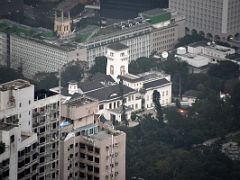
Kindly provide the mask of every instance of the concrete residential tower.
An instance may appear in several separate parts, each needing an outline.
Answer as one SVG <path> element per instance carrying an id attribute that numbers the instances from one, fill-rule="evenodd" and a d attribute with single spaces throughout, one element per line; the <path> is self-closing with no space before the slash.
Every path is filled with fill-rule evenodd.
<path id="1" fill-rule="evenodd" d="M 169 0 L 169 8 L 176 10 L 181 14 L 186 15 L 186 24 L 187 30 L 195 30 L 199 33 L 204 35 L 208 38 L 213 38 L 216 40 L 225 40 L 239 36 L 240 28 L 240 1 L 238 0 L 181 0 Z"/>

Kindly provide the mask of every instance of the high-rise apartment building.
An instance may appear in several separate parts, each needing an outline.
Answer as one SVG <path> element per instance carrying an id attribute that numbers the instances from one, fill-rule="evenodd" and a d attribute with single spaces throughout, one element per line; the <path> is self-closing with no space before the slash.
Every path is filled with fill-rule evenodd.
<path id="1" fill-rule="evenodd" d="M 60 126 L 61 128 L 61 160 L 60 158 L 61 166 L 61 180 L 73 179 L 94 180 L 111 179 L 124 180 L 125 178 L 126 134 L 123 132 L 115 130 L 110 127 L 106 127 L 100 123 L 99 118 L 95 113 L 98 111 L 98 103 L 97 101 L 87 97 L 78 96 L 78 97 L 73 98 L 66 103 L 62 105 L 62 122 Z"/>
<path id="2" fill-rule="evenodd" d="M 138 13 L 155 8 L 167 8 L 168 6 L 168 0 L 120 0 L 122 1 L 116 0 L 101 0 L 100 3 L 100 15 L 103 17 L 111 18 L 124 19 L 134 18 L 137 17 Z"/>
<path id="3" fill-rule="evenodd" d="M 34 86 L 27 81 L 23 80 L 16 80 L 0 85 L 0 142 L 4 142 L 4 150 L 0 155 L 0 179 L 23 180 L 29 179 L 34 180 L 48 180 L 59 179 L 59 118 L 60 120 L 59 111 L 59 95 L 55 93 L 47 91 L 38 91 L 34 94 Z"/>
<path id="4" fill-rule="evenodd" d="M 32 112 L 33 116 L 32 121 L 32 128 L 33 132 L 37 133 L 38 139 L 38 151 L 39 155 L 38 160 L 39 165 L 38 168 L 38 180 L 59 180 L 59 147 L 60 149 L 59 142 L 59 122 L 60 118 L 59 111 L 59 101 L 60 99 L 59 94 L 44 90 L 35 92 L 35 98 Z"/>
<path id="5" fill-rule="evenodd" d="M 4 149 L 0 156 L 0 178 L 6 180 L 10 179 L 13 180 L 20 179 L 18 180 L 29 179 L 36 180 L 37 178 L 38 155 L 37 146 L 38 143 L 37 134 L 32 132 L 31 128 L 32 124 L 32 109 L 34 101 L 34 86 L 28 82 L 23 80 L 16 80 L 0 85 L 0 142 L 4 143 Z"/>
<path id="6" fill-rule="evenodd" d="M 169 0 L 169 8 L 177 11 L 181 14 L 186 16 L 186 31 L 190 31 L 194 30 L 196 32 L 203 35 L 208 38 L 218 40 L 225 40 L 237 37 L 239 37 L 240 27 L 240 0 L 190 0 L 192 1 L 186 0 Z"/>

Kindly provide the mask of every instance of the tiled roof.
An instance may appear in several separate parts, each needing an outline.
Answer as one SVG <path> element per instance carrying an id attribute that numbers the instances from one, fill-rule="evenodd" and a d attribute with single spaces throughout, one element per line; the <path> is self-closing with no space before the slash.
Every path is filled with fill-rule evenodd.
<path id="1" fill-rule="evenodd" d="M 85 94 L 87 95 L 85 96 L 91 97 L 100 101 L 105 101 L 117 98 L 120 98 L 121 96 L 120 92 L 120 88 L 118 84 L 116 85 L 114 85 L 102 88 Z M 136 92 L 135 90 L 131 88 L 124 85 L 123 86 L 123 91 L 125 96 L 126 94 Z"/>
<path id="2" fill-rule="evenodd" d="M 144 84 L 144 88 L 146 89 L 150 88 L 157 87 L 167 84 L 171 83 L 166 79 L 164 78 L 162 79 L 160 79 L 158 80 L 145 83 Z"/>

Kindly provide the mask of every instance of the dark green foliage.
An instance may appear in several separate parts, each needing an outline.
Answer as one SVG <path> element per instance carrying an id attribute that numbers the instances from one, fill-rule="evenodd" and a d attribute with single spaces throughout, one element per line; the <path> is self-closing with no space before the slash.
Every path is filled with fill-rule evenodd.
<path id="1" fill-rule="evenodd" d="M 5 150 L 5 143 L 1 142 L 0 143 L 0 154 L 2 154 Z"/>
<path id="2" fill-rule="evenodd" d="M 152 58 L 140 57 L 142 58 L 137 59 L 136 61 L 132 61 L 129 65 L 129 73 L 136 74 L 137 74 L 149 71 L 152 69 L 155 69 L 156 71 L 157 65 L 156 59 Z"/>
<path id="3" fill-rule="evenodd" d="M 179 42 L 174 46 L 177 47 L 184 46 L 189 44 L 192 43 L 200 41 L 206 40 L 204 37 L 198 34 L 194 34 L 192 35 L 187 35 L 180 39 Z"/>
<path id="4" fill-rule="evenodd" d="M 62 83 L 65 87 L 67 84 L 67 83 L 73 80 L 77 82 L 79 82 L 84 76 L 84 72 L 80 63 L 76 62 L 72 63 L 71 63 L 63 70 L 62 75 Z"/>
<path id="5" fill-rule="evenodd" d="M 58 86 L 59 81 L 55 74 L 54 73 L 50 73 L 46 75 L 43 79 L 36 83 L 35 82 L 36 86 L 36 89 L 44 89 L 49 90 L 47 89 L 53 88 Z"/>
<path id="6" fill-rule="evenodd" d="M 155 107 L 156 113 L 157 114 L 156 117 L 159 122 L 159 123 L 163 124 L 163 115 L 162 108 L 160 102 L 160 93 L 156 90 L 154 90 L 153 95 L 153 102 Z"/>
<path id="7" fill-rule="evenodd" d="M 218 62 L 220 63 L 218 64 L 211 65 L 208 71 L 208 73 L 209 75 L 223 79 L 233 79 L 238 78 L 239 74 L 240 74 L 239 69 L 239 65 L 230 61 L 220 61 L 222 62 Z"/>
<path id="8" fill-rule="evenodd" d="M 22 74 L 21 73 L 21 72 L 9 68 L 4 66 L 0 66 L 0 84 L 4 83 L 17 79 L 22 79 L 24 78 Z"/>
<path id="9" fill-rule="evenodd" d="M 240 126 L 233 128 L 234 124 L 228 125 L 232 117 L 230 115 L 230 106 L 227 104 L 219 104 L 208 101 L 200 101 L 189 113 L 190 117 L 183 117 L 177 112 L 175 108 L 171 108 L 165 109 L 166 117 L 168 119 L 168 123 L 163 127 L 155 120 L 148 116 L 147 116 L 141 121 L 139 126 L 130 129 L 122 128 L 127 134 L 127 180 L 134 176 L 146 179 L 156 180 L 160 179 L 167 180 L 186 180 L 215 179 L 224 180 L 229 178 L 232 179 L 240 177 L 240 163 L 230 161 L 225 155 L 221 154 L 218 147 L 213 146 L 194 149 L 192 145 L 201 143 L 209 138 L 220 137 L 228 132 L 240 127 Z"/>
<path id="10" fill-rule="evenodd" d="M 93 75 L 97 73 L 101 73 L 106 74 L 106 72 L 107 58 L 104 56 L 100 56 L 102 57 L 96 57 L 95 59 L 95 63 L 91 68 L 89 72 Z"/>

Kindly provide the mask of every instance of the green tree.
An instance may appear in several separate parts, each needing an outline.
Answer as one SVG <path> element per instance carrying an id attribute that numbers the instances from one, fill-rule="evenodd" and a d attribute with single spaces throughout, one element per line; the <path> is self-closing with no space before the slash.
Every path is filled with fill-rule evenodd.
<path id="1" fill-rule="evenodd" d="M 239 65 L 233 62 L 229 61 L 220 61 L 219 64 L 215 64 L 211 65 L 208 71 L 208 74 L 211 76 L 217 77 L 225 80 L 230 79 L 234 79 L 238 78 L 240 73 L 239 69 Z"/>
<path id="2" fill-rule="evenodd" d="M 143 73 L 151 70 L 152 69 L 157 69 L 157 63 L 155 59 L 154 58 L 150 58 L 142 57 L 134 61 L 131 61 L 130 65 L 129 63 L 129 73 L 136 74 Z"/>
<path id="3" fill-rule="evenodd" d="M 22 79 L 24 78 L 22 74 L 19 72 L 15 70 L 4 66 L 0 66 L 0 84 L 4 83 L 17 79 Z"/>
<path id="4" fill-rule="evenodd" d="M 59 86 L 58 85 L 59 81 L 55 74 L 54 73 L 50 73 L 46 75 L 43 79 L 36 83 L 33 83 L 36 85 L 36 89 L 45 89 L 47 90 L 51 88 Z"/>
<path id="5" fill-rule="evenodd" d="M 160 93 L 156 90 L 154 90 L 153 95 L 153 102 L 155 106 L 155 111 L 156 109 L 157 116 L 156 116 L 160 123 L 163 123 L 163 113 L 162 108 L 160 102 Z"/>
<path id="6" fill-rule="evenodd" d="M 101 73 L 106 74 L 106 72 L 107 58 L 104 56 L 100 56 L 102 57 L 96 57 L 95 59 L 95 63 L 91 68 L 89 72 L 93 75 L 97 73 Z"/>
<path id="7" fill-rule="evenodd" d="M 68 64 L 64 70 L 63 69 L 62 76 L 62 83 L 65 87 L 67 84 L 67 83 L 73 80 L 79 82 L 84 76 L 84 72 L 82 66 L 79 62 L 74 62 L 69 64 Z"/>

